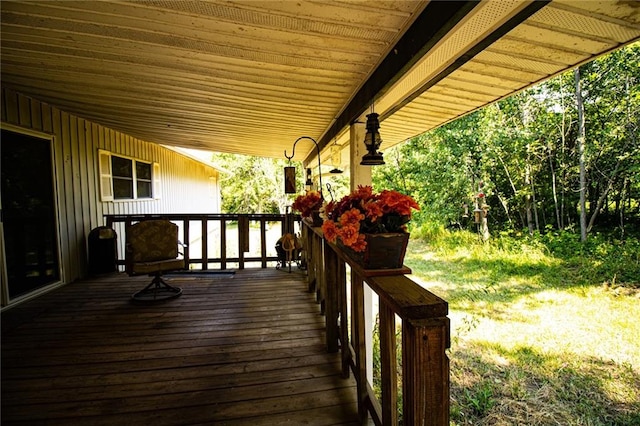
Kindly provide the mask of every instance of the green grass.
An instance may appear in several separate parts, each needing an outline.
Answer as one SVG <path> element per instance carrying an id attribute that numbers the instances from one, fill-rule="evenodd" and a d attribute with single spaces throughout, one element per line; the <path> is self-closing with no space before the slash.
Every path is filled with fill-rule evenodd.
<path id="1" fill-rule="evenodd" d="M 452 335 L 451 360 L 451 425 L 640 425 L 640 245 L 636 239 L 620 244 L 595 235 L 588 244 L 581 244 L 569 233 L 537 237 L 504 235 L 486 244 L 480 243 L 474 234 L 465 232 L 441 232 L 429 242 L 412 238 L 405 263 L 413 269 L 412 279 L 449 302 Z"/>

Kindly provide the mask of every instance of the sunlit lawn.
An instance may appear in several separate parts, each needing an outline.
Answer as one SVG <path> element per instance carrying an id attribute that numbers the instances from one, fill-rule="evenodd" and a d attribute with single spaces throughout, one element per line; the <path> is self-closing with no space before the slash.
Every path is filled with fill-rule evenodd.
<path id="1" fill-rule="evenodd" d="M 451 364 L 452 424 L 533 425 L 640 425 L 640 289 L 637 282 L 608 285 L 594 275 L 591 280 L 585 266 L 570 260 L 555 258 L 540 248 L 524 247 L 502 249 L 475 244 L 462 245 L 454 249 L 436 250 L 419 241 L 412 239 L 405 263 L 413 269 L 413 279 L 449 302 L 452 335 Z M 637 264 L 628 266 L 640 270 Z"/>

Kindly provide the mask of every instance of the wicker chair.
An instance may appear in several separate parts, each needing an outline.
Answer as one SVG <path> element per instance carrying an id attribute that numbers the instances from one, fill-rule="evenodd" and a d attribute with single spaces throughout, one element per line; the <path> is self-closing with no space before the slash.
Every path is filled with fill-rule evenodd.
<path id="1" fill-rule="evenodd" d="M 153 276 L 151 283 L 133 295 L 132 299 L 136 301 L 150 302 L 171 299 L 178 297 L 182 294 L 182 289 L 168 284 L 161 277 L 164 272 L 182 269 L 186 269 L 185 258 L 178 258 L 179 253 L 178 226 L 169 221 L 165 220 L 146 220 L 130 226 L 126 232 L 126 271 L 130 276 L 142 274 Z"/>

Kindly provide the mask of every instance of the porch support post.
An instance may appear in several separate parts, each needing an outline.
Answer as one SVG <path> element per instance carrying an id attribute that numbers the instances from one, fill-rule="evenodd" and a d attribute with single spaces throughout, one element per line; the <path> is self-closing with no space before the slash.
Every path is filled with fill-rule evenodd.
<path id="1" fill-rule="evenodd" d="M 364 122 L 357 121 L 351 124 L 350 131 L 350 186 L 352 191 L 357 189 L 358 185 L 366 186 L 372 184 L 371 173 L 371 167 L 360 165 L 362 157 L 366 152 L 366 148 L 364 142 L 366 131 Z M 363 292 L 364 325 L 363 325 L 366 344 L 367 378 L 371 384 L 373 381 L 373 346 L 371 337 L 373 332 L 374 321 L 373 306 L 373 291 L 365 284 Z M 354 274 L 351 275 L 353 280 Z"/>

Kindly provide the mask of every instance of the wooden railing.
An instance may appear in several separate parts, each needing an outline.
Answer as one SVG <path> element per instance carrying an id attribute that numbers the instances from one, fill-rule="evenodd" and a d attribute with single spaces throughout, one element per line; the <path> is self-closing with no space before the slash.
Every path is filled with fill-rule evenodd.
<path id="1" fill-rule="evenodd" d="M 404 275 L 411 272 L 408 268 L 371 271 L 362 269 L 339 248 L 324 239 L 320 228 L 313 228 L 305 223 L 302 228 L 303 242 L 307 259 L 309 290 L 315 292 L 326 318 L 326 345 L 329 352 L 341 351 L 343 375 L 348 378 L 350 368 L 357 382 L 358 404 L 361 420 L 364 425 L 369 417 L 378 425 L 397 425 L 399 418 L 397 349 L 402 351 L 401 373 L 402 383 L 402 424 L 407 425 L 449 426 L 449 361 L 445 351 L 450 345 L 449 323 L 447 302 L 418 285 Z M 368 380 L 366 340 L 371 338 L 365 334 L 365 308 L 364 287 L 365 283 L 378 295 L 379 305 L 380 376 L 381 398 L 377 398 Z M 401 319 L 401 349 L 396 346 L 396 315 Z M 347 264 L 350 268 L 350 294 L 347 293 Z"/>
<path id="2" fill-rule="evenodd" d="M 277 239 L 287 231 L 294 229 L 294 216 L 281 214 L 142 214 L 138 215 L 105 215 L 106 226 L 114 229 L 119 236 L 117 265 L 121 267 L 125 266 L 124 245 L 127 227 L 134 223 L 144 220 L 162 218 L 178 224 L 181 241 L 185 244 L 183 255 L 191 269 L 227 269 L 230 264 L 237 264 L 238 269 L 244 269 L 247 263 L 257 264 L 264 269 L 270 263 L 278 260 L 274 247 Z M 280 227 L 276 235 L 276 241 L 268 241 L 267 234 L 268 225 Z M 251 250 L 249 245 L 259 246 L 259 254 L 252 256 L 244 255 Z M 229 245 L 228 241 L 238 242 L 236 247 Z M 231 231 L 238 234 L 230 236 Z"/>

